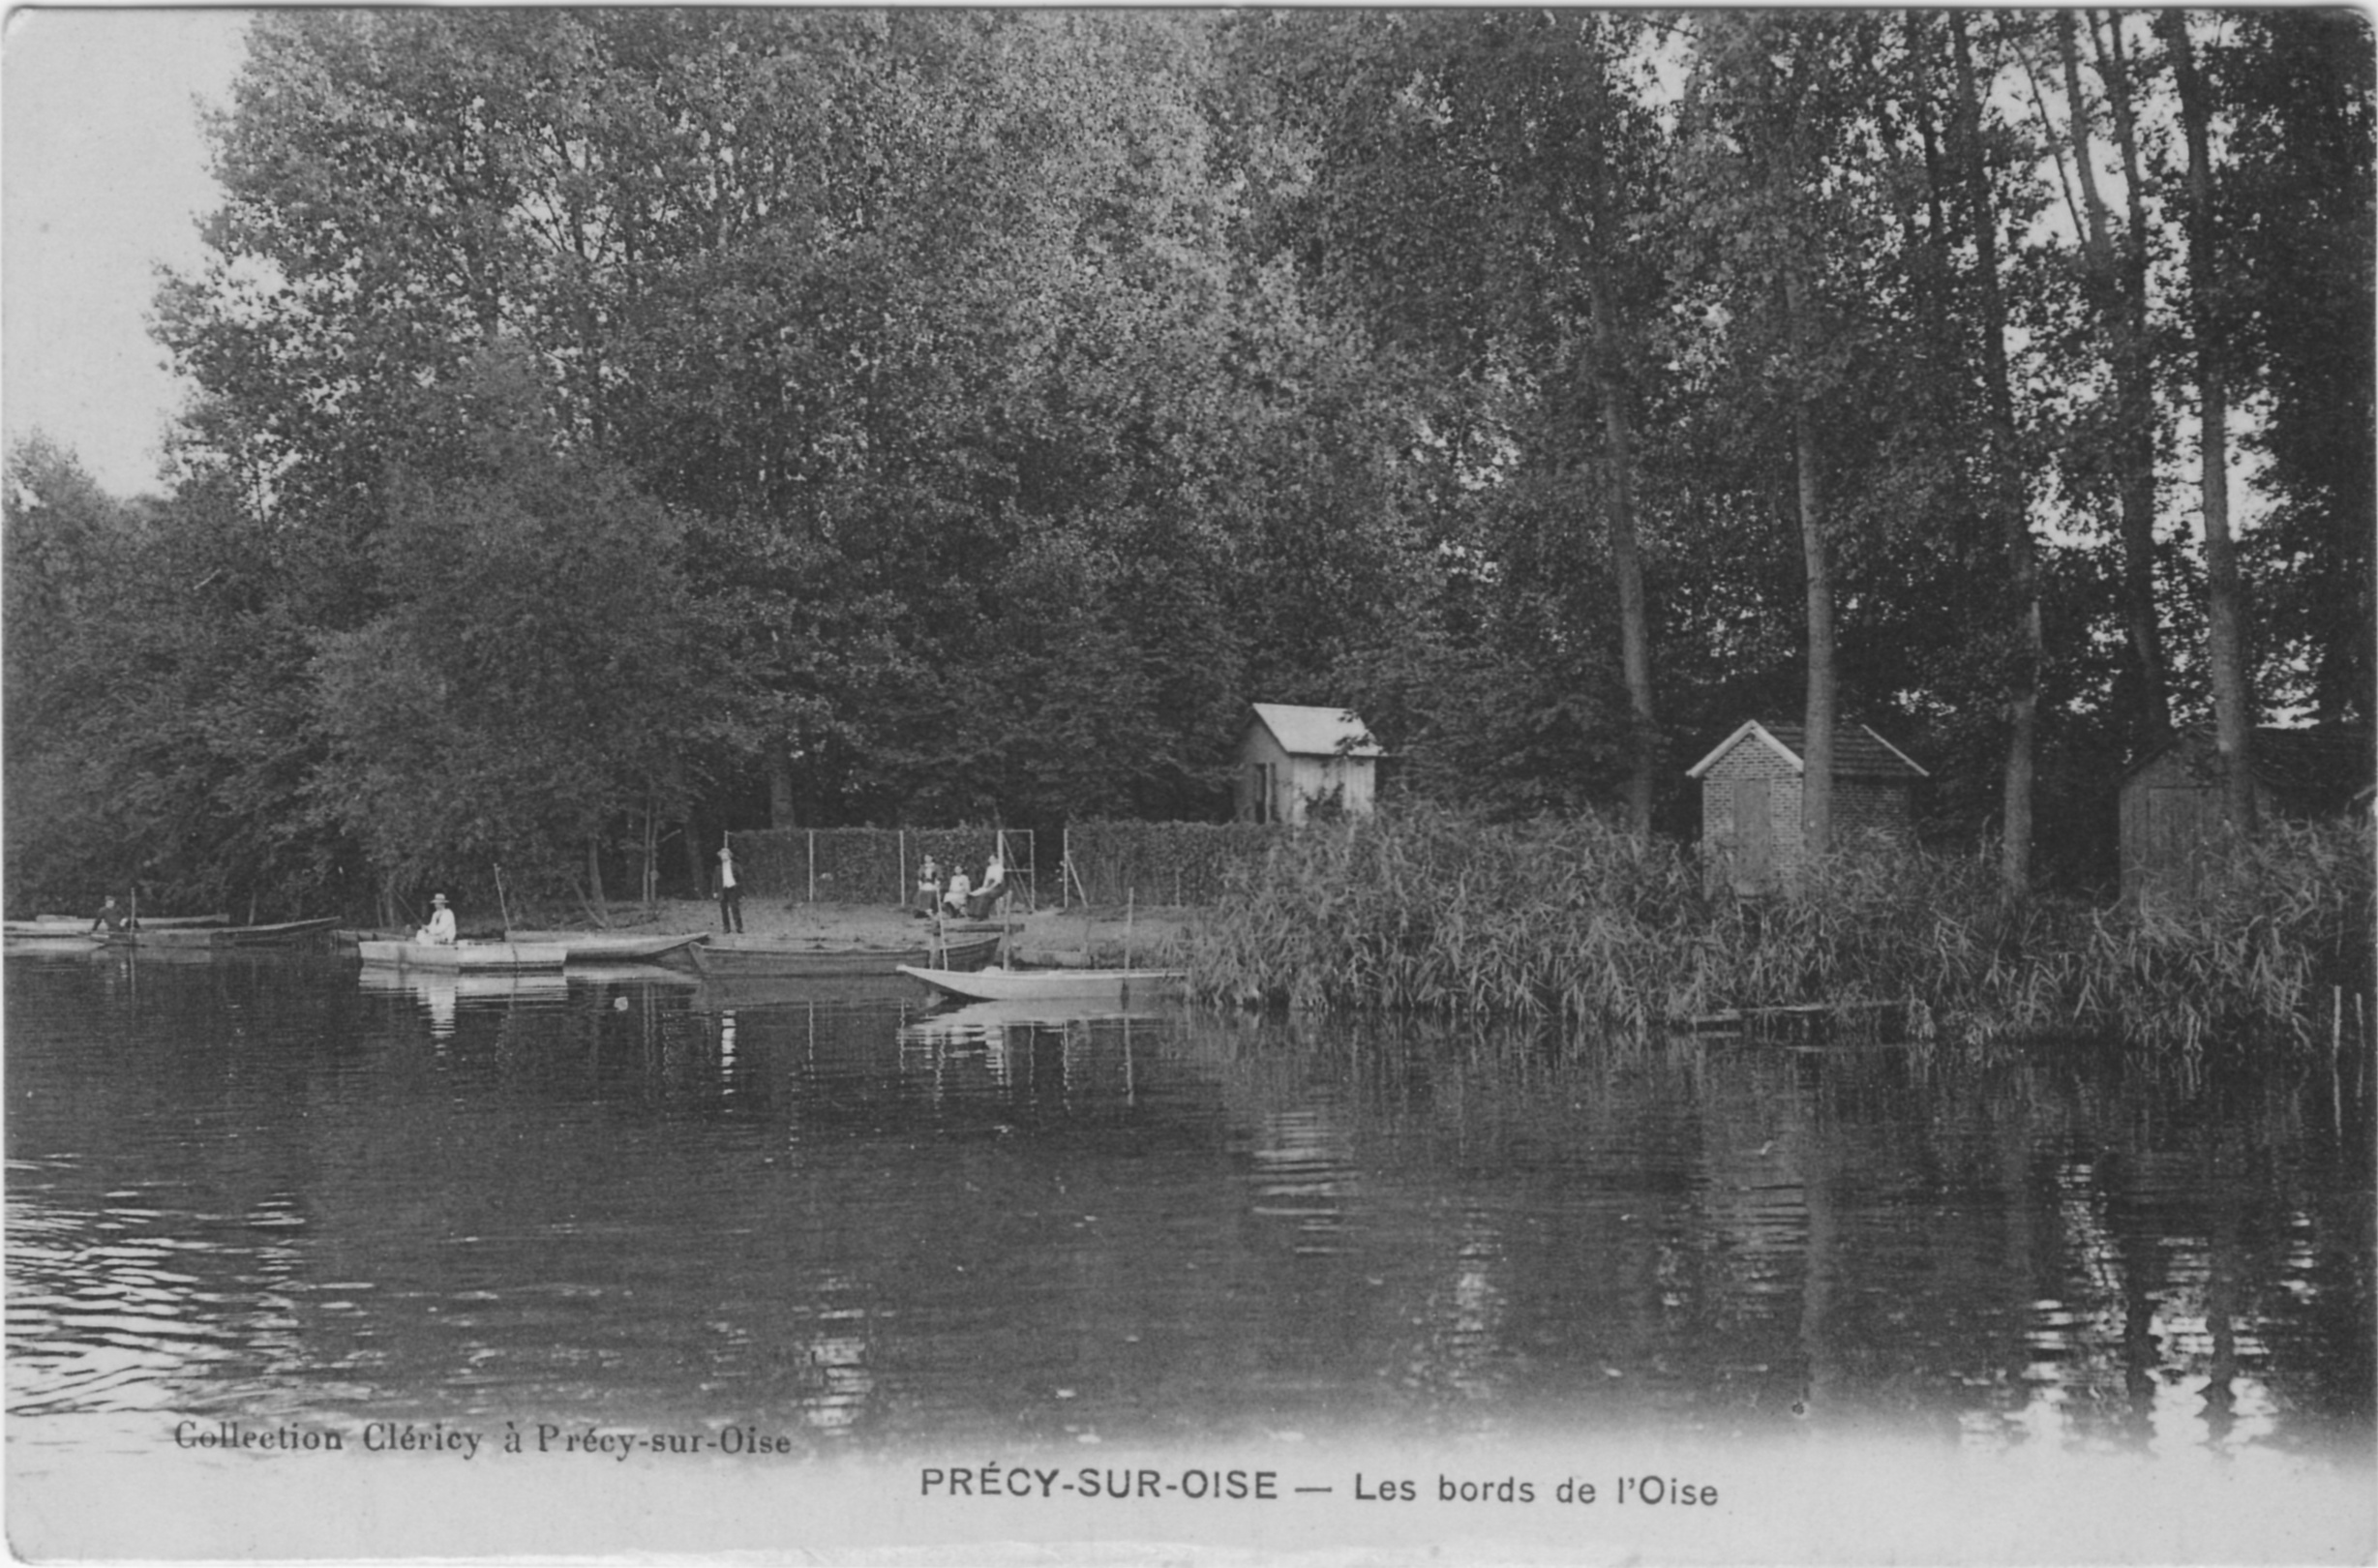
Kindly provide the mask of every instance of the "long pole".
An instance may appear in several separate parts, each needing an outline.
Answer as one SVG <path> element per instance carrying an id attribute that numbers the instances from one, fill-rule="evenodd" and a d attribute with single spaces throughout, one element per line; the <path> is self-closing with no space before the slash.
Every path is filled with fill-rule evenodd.
<path id="1" fill-rule="evenodd" d="M 508 900 L 505 892 L 500 865 L 497 863 L 494 868 L 499 902 L 499 912 L 501 916 L 506 941 L 511 941 L 512 928 L 508 911 Z"/>

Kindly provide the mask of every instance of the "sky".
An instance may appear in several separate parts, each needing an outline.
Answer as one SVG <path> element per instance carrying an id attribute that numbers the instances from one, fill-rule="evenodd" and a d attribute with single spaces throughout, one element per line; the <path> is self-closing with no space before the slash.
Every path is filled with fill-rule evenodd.
<path id="1" fill-rule="evenodd" d="M 196 224 L 221 197 L 207 170 L 196 100 L 223 106 L 240 63 L 248 11 L 27 8 L 12 11 L 0 45 L 0 424 L 10 444 L 38 430 L 74 454 L 104 488 L 119 496 L 157 492 L 162 434 L 187 392 L 145 329 L 160 262 L 190 268 L 203 257 Z"/>

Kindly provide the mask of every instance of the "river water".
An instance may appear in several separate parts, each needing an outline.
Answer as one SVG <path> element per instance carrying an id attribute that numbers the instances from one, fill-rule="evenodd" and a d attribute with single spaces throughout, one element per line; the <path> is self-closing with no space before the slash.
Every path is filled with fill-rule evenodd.
<path id="1" fill-rule="evenodd" d="M 1111 1443 L 1159 1449 L 1352 1437 L 1452 1444 L 1644 1432 L 1722 1443 L 1848 1430 L 1957 1450 L 2368 1456 L 2373 1427 L 2371 1083 L 2359 1059 L 2291 1061 L 2252 1074 L 2074 1049 L 1961 1065 L 1897 1050 L 1686 1041 L 1643 1047 L 1451 1028 L 1159 1014 L 1129 1018 L 948 1022 L 902 983 L 724 988 L 645 971 L 527 980 L 398 981 L 332 958 L 269 955 L 176 964 L 119 956 L 6 960 L 8 1397 L 11 1463 L 134 1427 L 354 1428 L 363 1421 L 767 1431 L 814 1457 Z"/>

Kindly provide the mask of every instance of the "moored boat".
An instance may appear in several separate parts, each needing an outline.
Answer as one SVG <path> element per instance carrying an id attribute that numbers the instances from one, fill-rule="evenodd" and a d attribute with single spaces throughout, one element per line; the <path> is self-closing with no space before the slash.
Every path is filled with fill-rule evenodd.
<path id="1" fill-rule="evenodd" d="M 367 966 L 455 972 L 491 972 L 508 970 L 561 969 L 567 960 L 567 949 L 557 943 L 472 942 L 440 945 L 402 940 L 368 940 L 358 943 L 358 954 Z"/>
<path id="2" fill-rule="evenodd" d="M 662 963 L 690 961 L 685 950 L 706 940 L 702 932 L 659 935 L 607 932 L 514 932 L 508 940 L 522 944 L 561 946 L 569 964 Z"/>
<path id="3" fill-rule="evenodd" d="M 105 934 L 91 930 L 88 922 L 12 922 L 0 930 L 0 943 L 10 952 L 67 952 L 95 950 L 106 945 Z"/>
<path id="4" fill-rule="evenodd" d="M 173 950 L 214 949 L 278 945 L 328 934 L 337 923 L 335 918 L 326 918 L 243 926 L 194 925 L 159 926 L 143 920 L 129 938 L 135 947 Z"/>
<path id="5" fill-rule="evenodd" d="M 952 971 L 978 969 L 988 962 L 1002 940 L 994 933 L 931 946 L 867 947 L 828 947 L 811 941 L 754 935 L 711 935 L 688 950 L 704 976 L 798 978 L 891 976 L 913 965 L 935 965 Z"/>
<path id="6" fill-rule="evenodd" d="M 966 973 L 955 969 L 903 965 L 899 971 L 948 995 L 975 1002 L 1055 1002 L 1110 1005 L 1120 1009 L 1176 994 L 1186 987 L 1186 971 L 1166 969 L 982 969 Z"/>

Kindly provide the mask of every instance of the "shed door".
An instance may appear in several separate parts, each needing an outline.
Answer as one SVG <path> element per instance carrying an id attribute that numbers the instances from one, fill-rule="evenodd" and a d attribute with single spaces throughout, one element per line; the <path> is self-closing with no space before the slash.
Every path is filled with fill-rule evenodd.
<path id="1" fill-rule="evenodd" d="M 1735 865 L 1734 878 L 1737 888 L 1762 888 L 1772 879 L 1774 857 L 1771 806 L 1771 781 L 1764 777 L 1735 779 L 1732 784 L 1732 808 Z"/>

